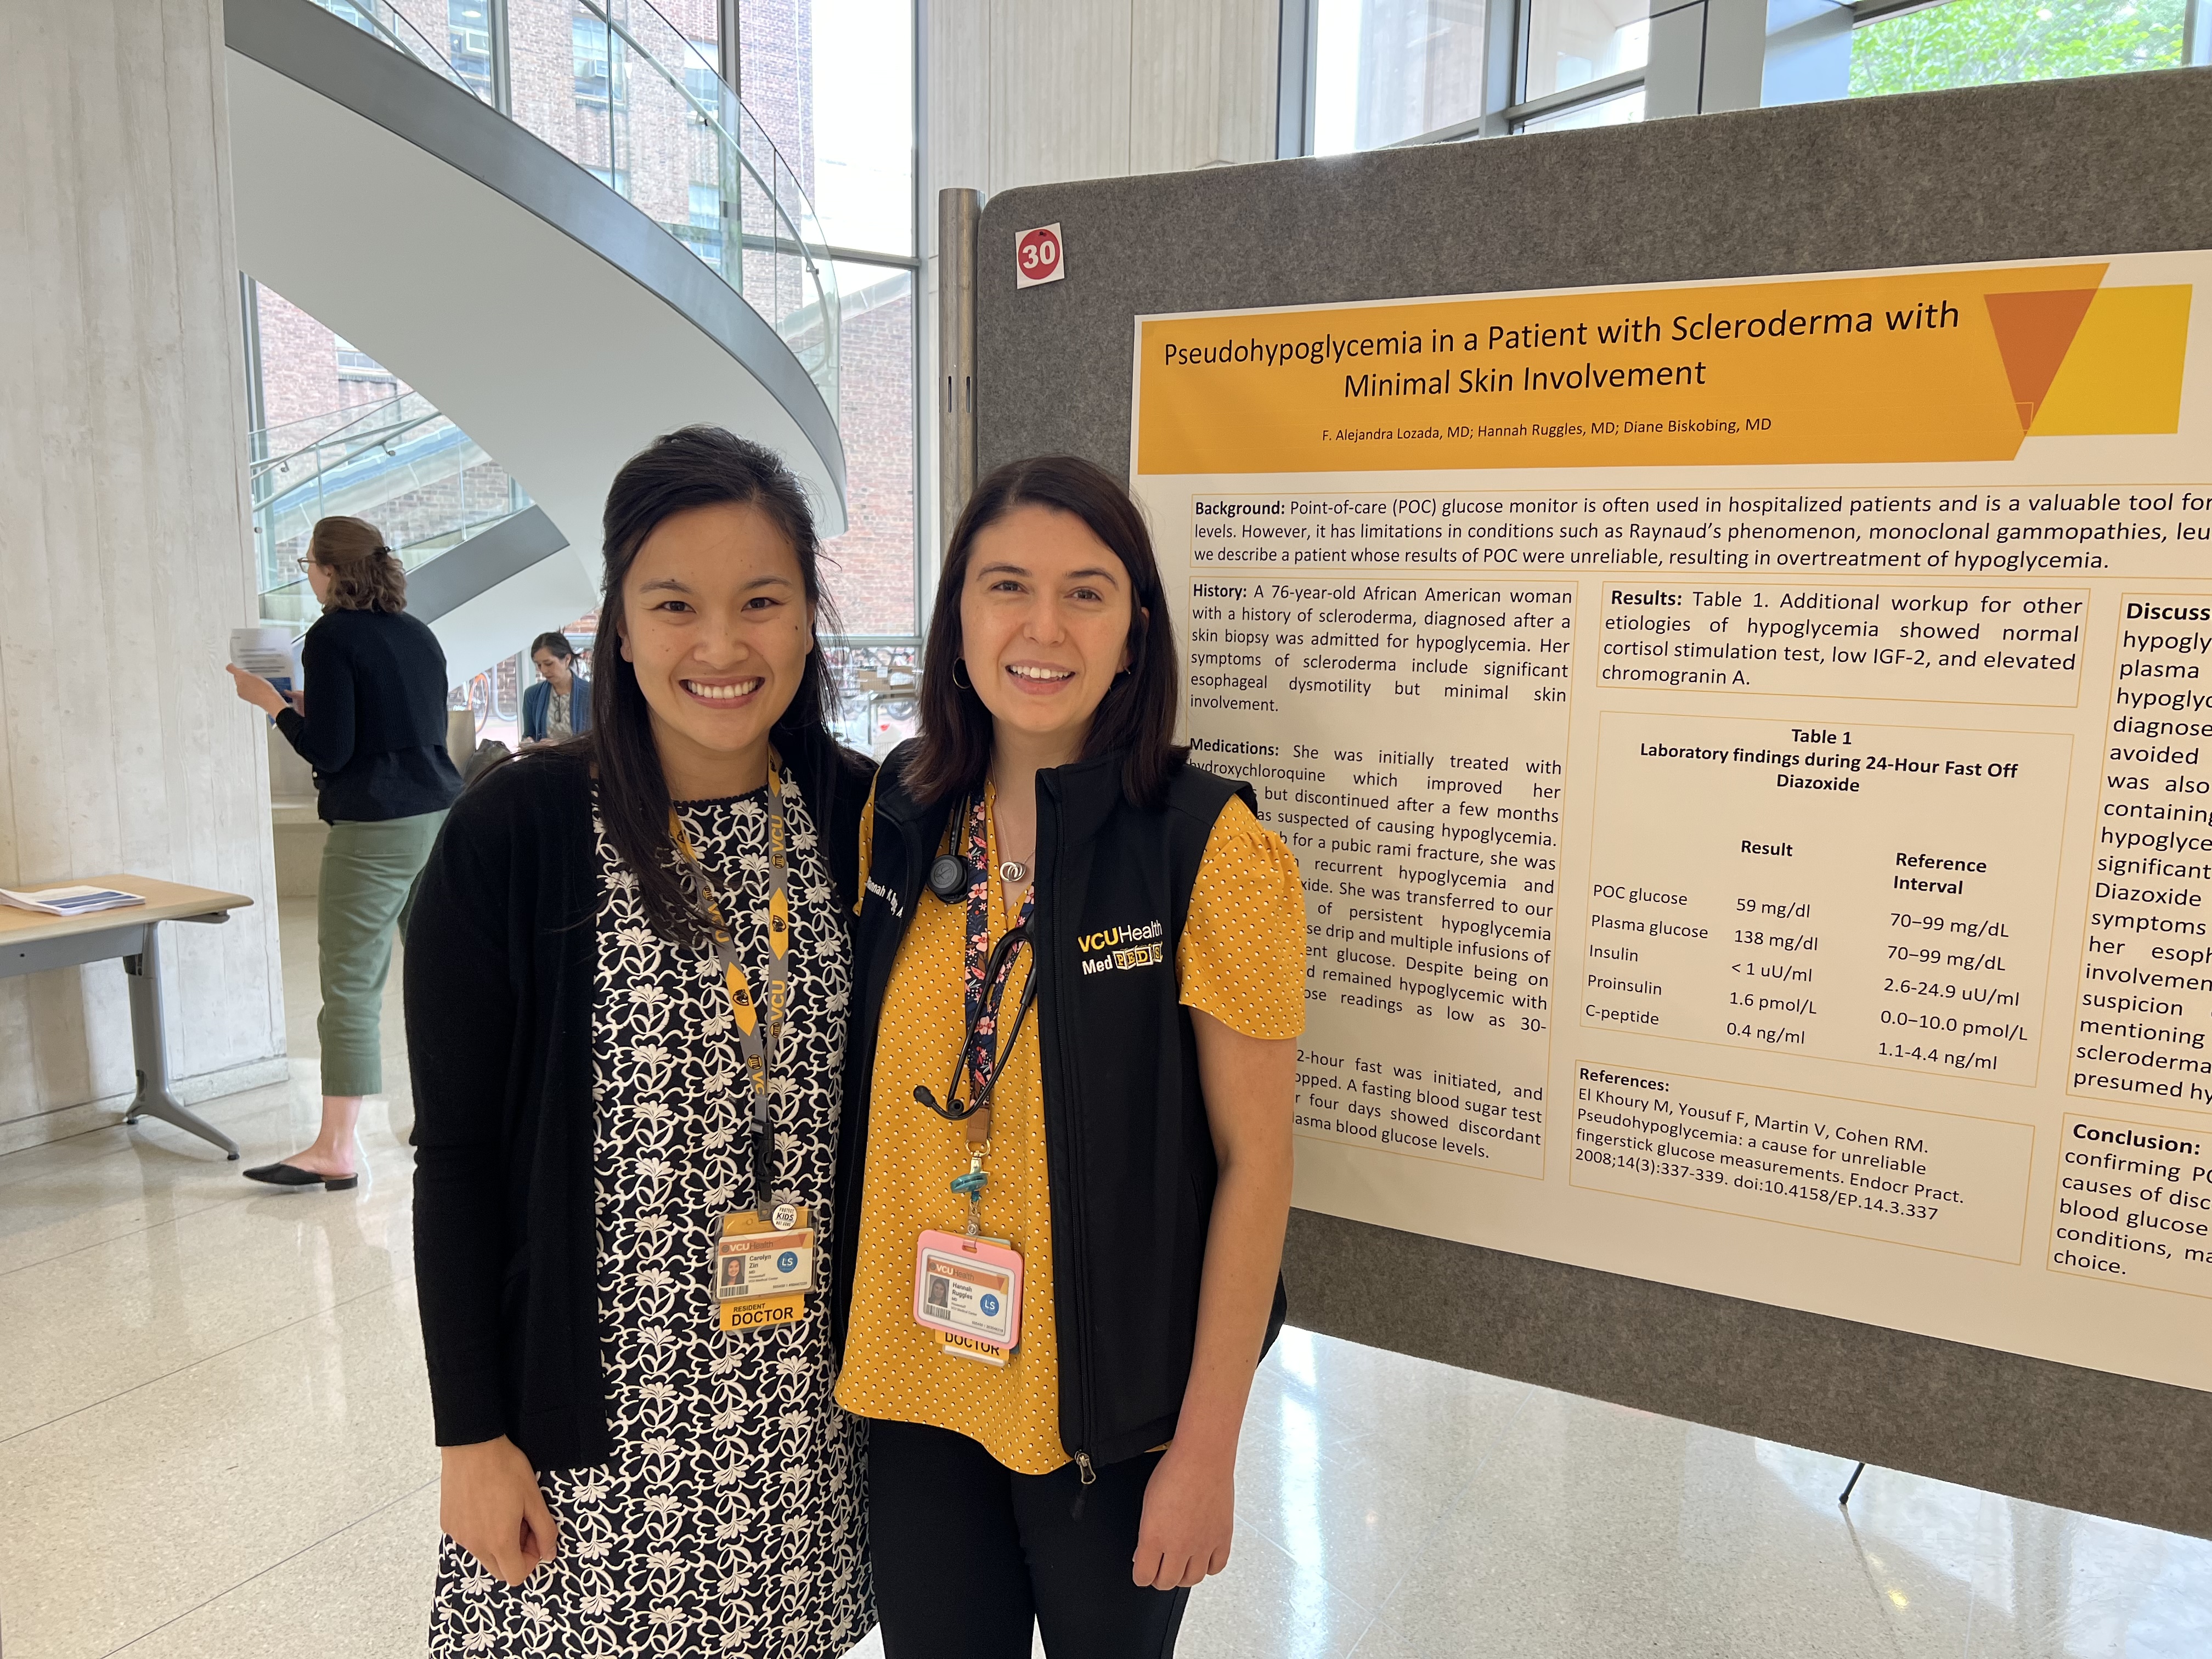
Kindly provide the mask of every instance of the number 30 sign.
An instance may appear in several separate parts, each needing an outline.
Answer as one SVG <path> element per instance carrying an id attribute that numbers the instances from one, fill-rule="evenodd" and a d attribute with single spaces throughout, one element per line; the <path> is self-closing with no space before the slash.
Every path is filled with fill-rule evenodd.
<path id="1" fill-rule="evenodd" d="M 1018 233 L 1017 241 L 1017 288 L 1026 288 L 1063 279 L 1066 273 L 1060 223 L 1054 223 Z"/>

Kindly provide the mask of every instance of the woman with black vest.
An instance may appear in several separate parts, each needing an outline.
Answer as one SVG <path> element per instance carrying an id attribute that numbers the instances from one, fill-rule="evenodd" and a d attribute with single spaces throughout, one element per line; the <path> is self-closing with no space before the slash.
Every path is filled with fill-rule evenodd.
<path id="1" fill-rule="evenodd" d="M 1084 460 L 1047 457 L 1004 466 L 981 483 L 951 540 L 925 656 L 921 734 L 884 763 L 860 845 L 867 879 L 854 937 L 855 1001 L 840 1176 L 837 1295 L 844 1351 L 837 1399 L 870 1422 L 870 1521 L 886 1659 L 1023 1659 L 1036 1621 L 1053 1659 L 1131 1659 L 1171 1653 L 1188 1589 L 1228 1560 L 1237 1439 L 1254 1370 L 1282 1318 L 1279 1264 L 1288 1209 L 1296 1044 L 1304 1010 L 1303 890 L 1292 855 L 1255 817 L 1249 791 L 1192 765 L 1171 742 L 1180 693 L 1173 635 L 1144 521 L 1115 480 Z"/>
<path id="2" fill-rule="evenodd" d="M 601 647 L 590 732 L 511 761 L 460 797 L 424 871 L 407 938 L 406 1011 L 416 1112 L 416 1269 L 443 1489 L 430 1655 L 743 1655 L 747 1659 L 833 1659 L 872 1626 L 859 1427 L 832 1401 L 827 1255 L 850 975 L 848 922 L 859 882 L 854 853 L 872 769 L 836 744 L 825 722 L 832 693 L 816 632 L 830 623 L 809 509 L 796 480 L 769 452 L 715 428 L 692 428 L 662 438 L 622 468 L 606 503 Z"/>

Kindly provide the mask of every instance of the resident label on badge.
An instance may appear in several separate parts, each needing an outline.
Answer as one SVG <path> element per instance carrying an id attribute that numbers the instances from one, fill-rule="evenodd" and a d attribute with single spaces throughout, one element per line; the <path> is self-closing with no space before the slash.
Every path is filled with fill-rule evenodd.
<path id="1" fill-rule="evenodd" d="M 934 1230 L 919 1235 L 915 1261 L 914 1316 L 919 1323 L 938 1334 L 940 1352 L 1001 1365 L 1019 1340 L 1024 1261 L 1018 1252 L 1002 1243 Z"/>
<path id="2" fill-rule="evenodd" d="M 719 1328 L 728 1332 L 795 1322 L 804 1315 L 805 1294 L 812 1289 L 815 1239 L 805 1206 L 778 1205 L 769 1219 L 752 1211 L 726 1215 L 716 1246 L 714 1273 Z M 792 1224 L 779 1226 L 787 1213 Z"/>

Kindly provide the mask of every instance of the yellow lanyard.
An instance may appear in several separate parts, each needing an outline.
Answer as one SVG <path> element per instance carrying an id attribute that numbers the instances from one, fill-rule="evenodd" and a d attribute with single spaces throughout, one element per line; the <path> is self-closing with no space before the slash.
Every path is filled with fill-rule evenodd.
<path id="1" fill-rule="evenodd" d="M 766 1022 L 760 1019 L 733 935 L 678 813 L 672 805 L 670 828 L 695 896 L 705 914 L 738 1036 L 740 1051 L 752 1093 L 753 1182 L 756 1206 L 764 1216 L 773 1204 L 774 1128 L 770 1094 L 771 1079 L 788 1008 L 790 918 L 787 838 L 779 760 L 771 753 L 768 777 L 769 910 Z"/>

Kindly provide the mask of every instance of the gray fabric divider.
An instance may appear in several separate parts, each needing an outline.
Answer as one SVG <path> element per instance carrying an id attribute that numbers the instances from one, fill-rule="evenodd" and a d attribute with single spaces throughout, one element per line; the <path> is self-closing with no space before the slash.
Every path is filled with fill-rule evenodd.
<path id="1" fill-rule="evenodd" d="M 978 284 L 978 449 L 983 470 L 1030 453 L 1073 452 L 1127 474 L 1133 316 L 1150 313 L 2212 247 L 2212 70 L 2184 70 L 1714 115 L 1596 131 L 1022 189 L 991 201 L 984 216 Z M 1293 1214 L 1286 1265 L 1294 1322 L 1349 1339 L 2039 1501 L 2212 1537 L 2212 1395 L 1299 1212 Z M 1064 228 L 1066 280 L 1018 291 L 1012 255 L 1018 231 L 1056 221 Z M 2172 1315 L 2212 1327 L 2212 1310 L 2177 1297 Z M 1357 1285 L 1332 1263 L 1361 1261 Z"/>

